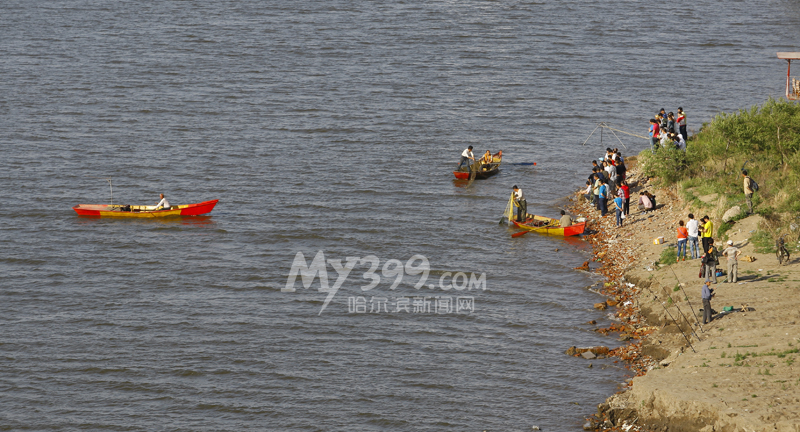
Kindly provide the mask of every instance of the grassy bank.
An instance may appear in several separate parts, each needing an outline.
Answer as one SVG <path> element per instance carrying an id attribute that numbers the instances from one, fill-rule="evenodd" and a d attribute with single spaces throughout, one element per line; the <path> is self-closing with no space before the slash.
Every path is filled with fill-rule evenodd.
<path id="1" fill-rule="evenodd" d="M 796 241 L 800 223 L 800 104 L 783 100 L 769 99 L 762 105 L 732 113 L 720 113 L 709 123 L 704 124 L 699 133 L 689 140 L 686 153 L 672 148 L 662 148 L 653 153 L 649 150 L 642 152 L 639 159 L 644 173 L 658 182 L 662 186 L 674 187 L 676 192 L 695 209 L 706 211 L 718 221 L 718 238 L 725 238 L 725 231 L 734 224 L 721 224 L 721 216 L 732 206 L 739 205 L 743 211 L 747 209 L 743 189 L 742 169 L 746 169 L 760 187 L 753 197 L 754 211 L 766 218 L 759 235 L 774 238 L 778 233 L 789 232 L 791 239 Z"/>

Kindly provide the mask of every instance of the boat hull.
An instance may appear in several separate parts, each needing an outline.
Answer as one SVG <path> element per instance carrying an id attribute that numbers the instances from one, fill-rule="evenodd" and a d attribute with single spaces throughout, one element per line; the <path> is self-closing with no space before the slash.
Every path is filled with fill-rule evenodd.
<path id="1" fill-rule="evenodd" d="M 515 226 L 522 229 L 535 232 L 546 235 L 559 236 L 573 236 L 583 234 L 585 230 L 586 222 L 581 222 L 565 227 L 561 227 L 558 219 L 549 218 L 542 216 L 534 215 L 525 223 L 521 223 L 516 221 L 512 221 Z"/>
<path id="2" fill-rule="evenodd" d="M 129 206 L 130 210 L 122 208 L 128 206 L 115 205 L 80 204 L 72 208 L 79 216 L 93 217 L 134 218 L 157 218 L 183 216 L 194 216 L 206 214 L 212 211 L 218 200 L 212 200 L 199 203 L 173 206 L 169 209 L 157 210 L 153 210 L 154 206 Z"/>
<path id="3" fill-rule="evenodd" d="M 480 170 L 476 172 L 475 179 L 486 179 L 495 175 L 499 173 L 499 163 L 488 170 Z M 453 173 L 456 179 L 463 180 L 469 180 L 471 172 L 467 170 L 468 171 L 454 171 Z"/>

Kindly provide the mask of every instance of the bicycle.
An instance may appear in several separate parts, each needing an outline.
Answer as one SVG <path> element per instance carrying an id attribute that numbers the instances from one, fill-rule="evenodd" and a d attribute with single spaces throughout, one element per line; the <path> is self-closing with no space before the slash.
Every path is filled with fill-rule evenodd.
<path id="1" fill-rule="evenodd" d="M 781 236 L 776 240 L 776 254 L 779 265 L 789 262 L 790 255 L 788 251 L 785 246 L 785 242 L 784 238 L 789 234 L 785 234 Z"/>

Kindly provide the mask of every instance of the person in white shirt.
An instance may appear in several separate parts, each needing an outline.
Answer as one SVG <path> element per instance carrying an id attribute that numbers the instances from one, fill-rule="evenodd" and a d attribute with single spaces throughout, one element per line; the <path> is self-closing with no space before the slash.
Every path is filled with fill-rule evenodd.
<path id="1" fill-rule="evenodd" d="M 688 233 L 688 246 L 690 250 L 691 255 L 691 259 L 696 259 L 700 257 L 699 251 L 698 238 L 699 234 L 698 230 L 699 222 L 695 219 L 693 214 L 688 214 L 689 220 L 686 226 Z"/>
<path id="2" fill-rule="evenodd" d="M 611 187 L 616 184 L 615 183 L 617 178 L 617 174 L 616 167 L 609 161 L 605 161 L 604 164 L 605 165 L 604 169 L 608 174 L 609 181 L 608 183 Z M 612 193 L 614 192 L 612 189 Z"/>
<path id="3" fill-rule="evenodd" d="M 159 195 L 161 199 L 159 203 L 157 203 L 155 210 L 165 209 L 169 210 L 171 206 L 165 197 L 163 193 Z"/>
<path id="4" fill-rule="evenodd" d="M 523 193 L 521 189 L 516 185 L 513 186 L 514 196 L 514 202 L 517 207 L 517 216 L 516 218 L 517 222 L 525 222 L 527 218 L 527 203 Z"/>
<path id="5" fill-rule="evenodd" d="M 468 168 L 470 165 L 470 160 L 475 161 L 475 160 L 473 153 L 472 154 L 473 146 L 469 146 L 468 148 L 463 151 L 461 157 L 460 162 L 457 169 L 460 170 L 462 166 L 466 164 Z"/>

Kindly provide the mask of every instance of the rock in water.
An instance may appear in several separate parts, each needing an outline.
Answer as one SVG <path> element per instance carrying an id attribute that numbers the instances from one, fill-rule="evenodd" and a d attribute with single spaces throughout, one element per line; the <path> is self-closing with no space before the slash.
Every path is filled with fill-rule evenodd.
<path id="1" fill-rule="evenodd" d="M 591 360 L 596 358 L 596 355 L 590 351 L 585 351 L 587 352 L 583 352 L 581 355 L 583 358 Z"/>

